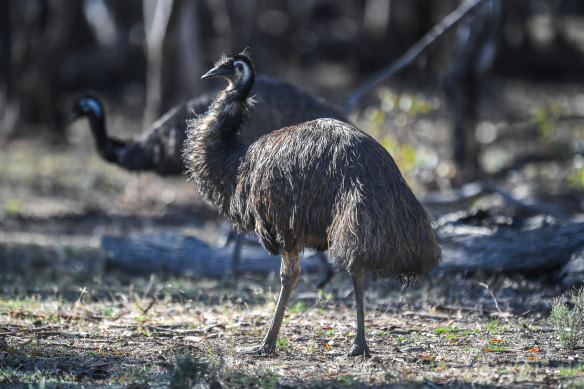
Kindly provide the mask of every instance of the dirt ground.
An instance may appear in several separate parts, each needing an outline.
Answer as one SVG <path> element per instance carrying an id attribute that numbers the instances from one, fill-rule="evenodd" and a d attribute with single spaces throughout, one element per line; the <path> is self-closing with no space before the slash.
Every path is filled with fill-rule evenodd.
<path id="1" fill-rule="evenodd" d="M 355 313 L 349 277 L 341 272 L 321 291 L 314 291 L 315 274 L 304 276 L 295 291 L 278 342 L 277 354 L 267 357 L 240 356 L 235 348 L 258 343 L 267 329 L 279 287 L 277 277 L 242 276 L 236 283 L 201 279 L 197 280 L 164 276 L 136 277 L 103 271 L 99 253 L 56 253 L 53 263 L 34 272 L 4 274 L 0 295 L 0 379 L 10 387 L 42 382 L 63 386 L 96 386 L 103 385 L 145 387 L 190 387 L 197 383 L 210 387 L 334 387 L 405 386 L 417 387 L 468 386 L 579 386 L 584 384 L 583 350 L 568 351 L 562 348 L 547 317 L 551 298 L 561 293 L 556 287 L 520 277 L 478 276 L 470 278 L 436 274 L 402 292 L 398 282 L 378 282 L 369 286 L 366 301 L 366 332 L 373 355 L 370 359 L 346 357 L 354 336 Z M 499 309 L 486 288 L 480 284 L 488 285 L 496 299 Z"/>
<path id="2" fill-rule="evenodd" d="M 569 292 L 548 278 L 506 274 L 454 274 L 437 271 L 403 291 L 399 281 L 370 283 L 366 296 L 366 333 L 373 356 L 367 359 L 347 357 L 355 331 L 355 312 L 349 277 L 341 271 L 320 291 L 314 287 L 319 274 L 304 274 L 293 294 L 274 356 L 264 357 L 240 356 L 235 349 L 260 342 L 269 324 L 279 289 L 279 277 L 244 274 L 235 281 L 160 274 L 140 276 L 107 269 L 107 255 L 100 246 L 103 235 L 140 234 L 172 230 L 190 234 L 216 246 L 226 223 L 197 196 L 191 184 L 181 178 L 163 179 L 150 174 L 130 174 L 101 161 L 94 153 L 85 123 L 74 125 L 70 132 L 70 146 L 48 147 L 39 140 L 15 141 L 0 150 L 0 385 L 8 387 L 36 386 L 81 387 L 244 387 L 424 387 L 509 386 L 584 387 L 584 349 L 563 349 L 548 318 L 552 299 Z M 429 117 L 409 124 L 418 139 L 429 139 L 424 120 L 438 123 L 433 139 L 441 139 L 447 130 L 439 110 Z M 550 172 L 527 171 L 514 180 L 522 182 L 550 176 L 555 191 L 560 180 L 568 180 L 572 171 L 555 168 Z M 517 99 L 511 86 L 505 98 L 525 104 L 514 119 L 525 121 L 537 113 L 529 109 L 547 104 L 543 99 L 536 105 Z M 111 115 L 110 127 L 124 129 L 118 136 L 136 133 L 135 124 L 120 115 Z M 413 184 L 419 194 L 424 192 L 424 170 L 409 172 L 422 180 Z M 504 146 L 489 148 L 496 160 Z M 407 154 L 402 147 L 398 162 L 408 163 Z M 581 114 L 575 108 L 571 111 L 568 97 L 564 113 Z M 509 136 L 505 143 L 521 143 L 521 138 Z M 445 153 L 437 147 L 438 160 L 442 161 Z M 374 121 L 375 111 L 362 115 Z M 510 119 L 499 112 L 498 121 Z M 392 123 L 380 130 L 395 130 Z M 583 136 L 580 124 L 575 133 Z"/>

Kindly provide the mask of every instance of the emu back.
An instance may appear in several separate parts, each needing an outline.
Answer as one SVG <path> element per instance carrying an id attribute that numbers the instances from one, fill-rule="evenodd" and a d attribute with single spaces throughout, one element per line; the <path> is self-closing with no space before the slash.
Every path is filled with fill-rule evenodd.
<path id="1" fill-rule="evenodd" d="M 227 196 L 230 201 L 222 207 L 232 222 L 246 231 L 255 231 L 264 247 L 273 255 L 301 248 L 312 248 L 320 251 L 329 250 L 330 257 L 349 270 L 355 266 L 363 267 L 375 277 L 412 276 L 423 274 L 436 265 L 440 258 L 440 249 L 428 215 L 407 184 L 389 153 L 374 139 L 351 125 L 332 119 L 319 119 L 299 125 L 274 131 L 262 137 L 248 148 L 239 166 L 233 196 Z"/>

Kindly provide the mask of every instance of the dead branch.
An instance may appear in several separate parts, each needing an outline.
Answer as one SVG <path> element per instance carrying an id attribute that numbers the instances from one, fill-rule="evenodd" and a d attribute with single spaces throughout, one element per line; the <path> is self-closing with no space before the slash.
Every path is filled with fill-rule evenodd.
<path id="1" fill-rule="evenodd" d="M 431 207 L 453 207 L 460 208 L 461 204 L 471 202 L 485 195 L 496 194 L 502 197 L 505 201 L 508 204 L 521 209 L 531 214 L 543 214 L 552 216 L 560 221 L 565 218 L 554 210 L 544 204 L 528 204 L 518 199 L 500 187 L 494 184 L 476 181 L 464 185 L 455 191 L 454 196 L 447 197 L 440 193 L 428 195 L 423 201 L 423 205 Z"/>
<path id="2" fill-rule="evenodd" d="M 360 99 L 374 87 L 384 80 L 390 77 L 400 71 L 411 63 L 431 45 L 435 41 L 455 26 L 470 12 L 485 0 L 465 0 L 459 7 L 444 18 L 441 22 L 437 24 L 428 32 L 405 53 L 390 65 L 371 77 L 359 87 L 348 97 L 345 110 L 345 113 L 348 117 Z"/>

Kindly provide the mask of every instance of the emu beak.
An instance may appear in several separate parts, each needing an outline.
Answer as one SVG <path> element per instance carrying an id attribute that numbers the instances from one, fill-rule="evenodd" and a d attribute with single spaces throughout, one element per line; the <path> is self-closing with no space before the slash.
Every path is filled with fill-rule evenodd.
<path id="1" fill-rule="evenodd" d="M 201 77 L 201 79 L 203 79 L 219 77 L 225 76 L 231 73 L 231 71 L 222 66 L 220 66 L 214 68 L 210 70 Z"/>

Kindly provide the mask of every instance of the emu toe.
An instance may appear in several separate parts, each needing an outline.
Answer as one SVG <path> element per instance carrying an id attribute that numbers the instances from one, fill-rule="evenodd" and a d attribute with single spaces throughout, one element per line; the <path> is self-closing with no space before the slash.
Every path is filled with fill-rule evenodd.
<path id="1" fill-rule="evenodd" d="M 276 346 L 274 343 L 273 345 L 263 342 L 259 345 L 250 347 L 241 348 L 237 349 L 237 353 L 241 354 L 245 354 L 266 355 L 274 354 L 275 352 Z"/>
<path id="2" fill-rule="evenodd" d="M 350 351 L 348 355 L 351 356 L 360 356 L 364 355 L 367 357 L 371 357 L 371 353 L 366 343 L 362 345 L 358 345 L 356 342 L 353 346 L 352 350 Z"/>

